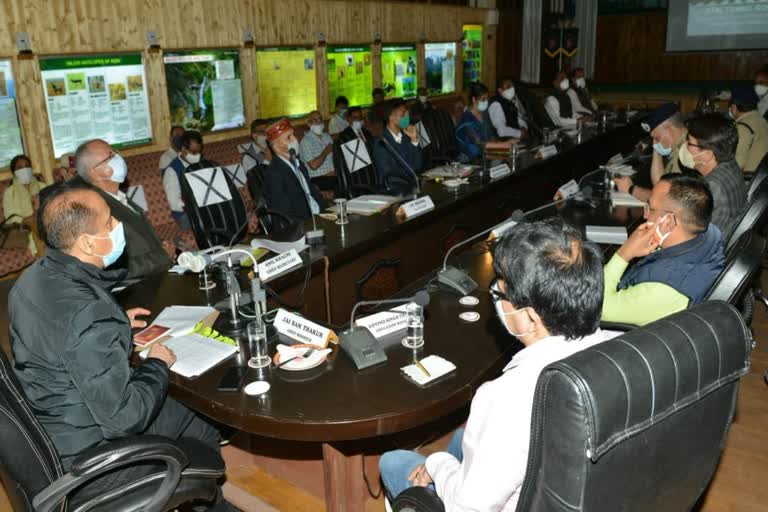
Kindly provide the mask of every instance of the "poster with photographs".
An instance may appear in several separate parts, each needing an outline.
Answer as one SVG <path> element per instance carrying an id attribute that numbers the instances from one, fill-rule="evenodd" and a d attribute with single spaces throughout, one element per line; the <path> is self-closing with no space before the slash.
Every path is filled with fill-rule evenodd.
<path id="1" fill-rule="evenodd" d="M 258 81 L 258 91 L 260 118 L 274 118 L 283 116 L 296 117 L 303 116 L 317 108 L 316 87 L 315 54 L 313 48 L 301 47 L 274 47 L 256 49 L 256 69 Z"/>
<path id="2" fill-rule="evenodd" d="M 11 60 L 7 59 L 0 59 L 0 168 L 7 167 L 13 157 L 24 152 L 17 106 L 15 84 Z"/>
<path id="3" fill-rule="evenodd" d="M 371 95 L 373 84 L 370 46 L 327 46 L 327 72 L 329 105 L 332 112 L 335 107 L 335 98 L 342 95 L 347 97 L 351 105 L 364 106 L 371 104 L 372 100 Z"/>

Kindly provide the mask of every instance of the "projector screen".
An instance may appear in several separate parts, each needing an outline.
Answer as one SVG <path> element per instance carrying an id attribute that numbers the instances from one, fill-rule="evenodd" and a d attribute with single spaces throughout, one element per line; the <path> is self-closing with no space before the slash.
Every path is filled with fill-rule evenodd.
<path id="1" fill-rule="evenodd" d="M 713 51 L 751 49 L 762 49 L 768 47 L 768 0 L 669 0 L 666 45 L 666 50 L 670 52 L 697 51 Z"/>

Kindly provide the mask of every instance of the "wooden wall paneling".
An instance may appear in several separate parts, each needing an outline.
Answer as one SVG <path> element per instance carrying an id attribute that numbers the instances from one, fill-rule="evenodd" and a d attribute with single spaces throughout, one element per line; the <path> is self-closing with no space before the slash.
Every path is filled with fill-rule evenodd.
<path id="1" fill-rule="evenodd" d="M 424 42 L 419 42 L 417 45 L 417 87 L 426 87 L 426 75 L 425 52 L 425 47 Z"/>
<path id="2" fill-rule="evenodd" d="M 483 66 L 482 73 L 484 84 L 488 87 L 490 91 L 495 91 L 496 75 L 496 65 L 490 66 L 484 63 L 496 63 L 496 49 L 497 26 L 485 25 L 484 28 L 483 55 Z"/>
<path id="3" fill-rule="evenodd" d="M 247 48 L 243 47 L 240 51 L 241 72 L 242 82 L 244 107 L 246 120 L 245 127 L 249 127 L 250 122 L 257 117 L 258 111 L 258 96 L 256 72 L 255 49 L 252 47 Z"/>
<path id="4" fill-rule="evenodd" d="M 325 45 L 315 45 L 315 55 L 316 79 L 317 86 L 316 91 L 318 109 L 325 120 L 331 116 L 330 115 L 327 80 L 327 49 Z"/>
<path id="5" fill-rule="evenodd" d="M 153 135 L 153 144 L 149 147 L 153 150 L 168 147 L 171 122 L 166 84 L 166 77 L 163 59 L 163 51 L 145 51 L 143 55 L 146 80 Z M 123 149 L 122 153 L 128 156 L 149 151 L 147 146 Z"/>
<path id="6" fill-rule="evenodd" d="M 522 47 L 522 19 L 524 2 L 520 0 L 509 0 L 496 3 L 499 10 L 499 24 L 496 30 L 496 71 L 497 77 L 508 76 L 514 79 L 520 79 Z"/>
<path id="7" fill-rule="evenodd" d="M 37 58 L 32 59 L 13 60 L 17 92 L 17 101 L 24 137 L 26 153 L 31 157 L 33 167 L 41 171 L 46 182 L 52 182 L 52 169 L 50 163 L 53 153 L 53 149 L 51 140 L 39 66 Z"/>

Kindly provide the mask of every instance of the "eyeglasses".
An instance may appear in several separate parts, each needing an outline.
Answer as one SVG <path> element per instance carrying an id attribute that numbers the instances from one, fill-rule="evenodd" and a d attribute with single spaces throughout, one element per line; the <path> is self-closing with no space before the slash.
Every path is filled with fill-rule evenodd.
<path id="1" fill-rule="evenodd" d="M 107 162 L 117 155 L 119 155 L 119 153 L 113 150 L 110 150 L 109 156 L 92 167 L 94 168 L 98 167 Z"/>
<path id="2" fill-rule="evenodd" d="M 504 294 L 500 290 L 499 283 L 500 279 L 496 276 L 491 283 L 488 290 L 491 295 L 494 302 L 502 300 L 507 300 Z"/>

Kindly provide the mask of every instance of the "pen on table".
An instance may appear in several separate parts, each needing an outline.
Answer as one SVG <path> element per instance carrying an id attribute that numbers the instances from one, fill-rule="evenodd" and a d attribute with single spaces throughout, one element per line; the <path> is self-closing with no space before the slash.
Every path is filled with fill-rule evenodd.
<path id="1" fill-rule="evenodd" d="M 418 359 L 414 359 L 414 362 L 419 369 L 428 377 L 431 377 L 431 375 L 428 371 Z"/>

